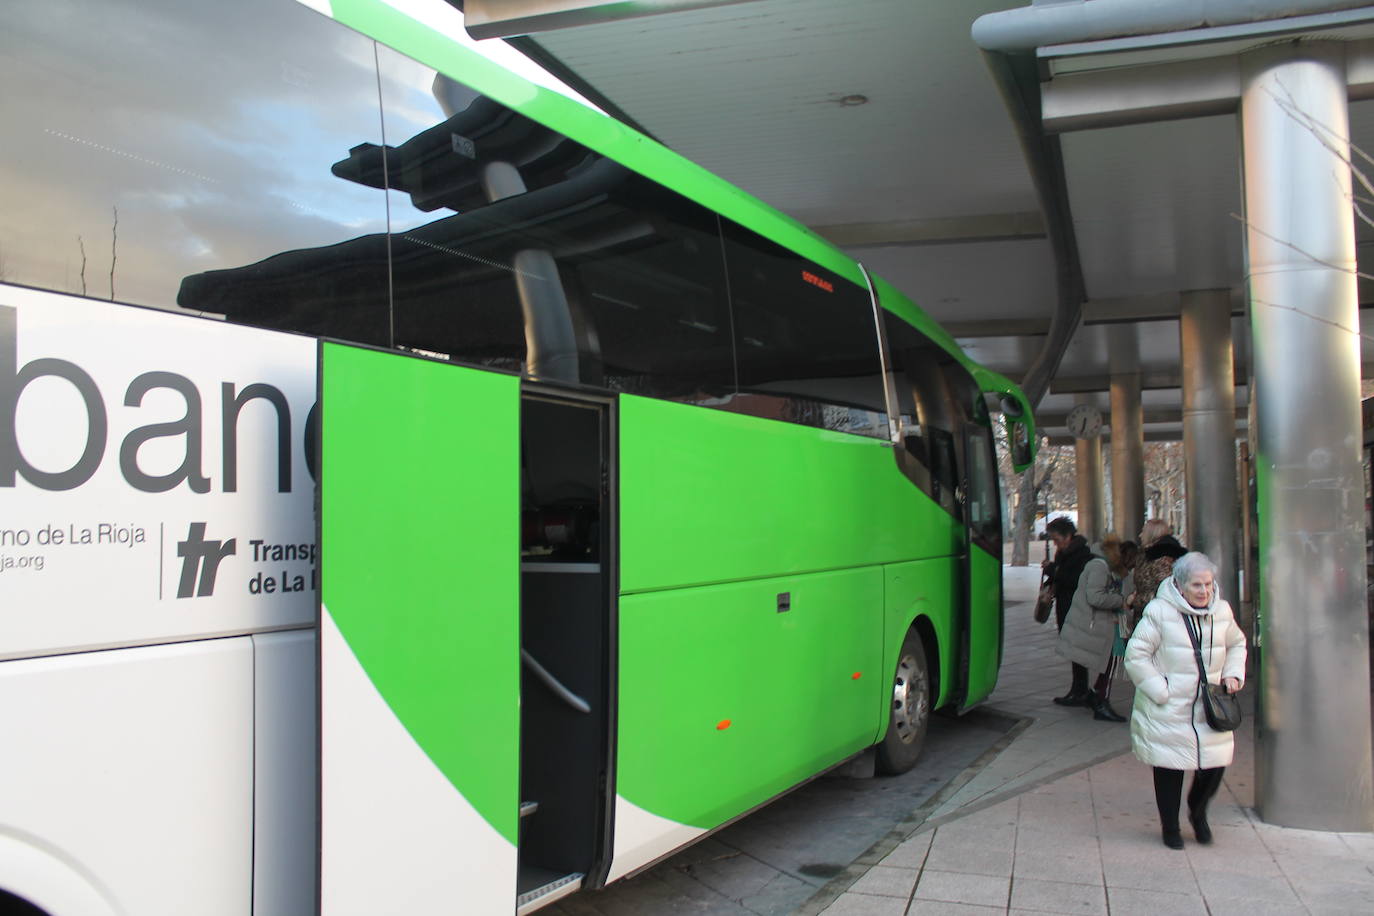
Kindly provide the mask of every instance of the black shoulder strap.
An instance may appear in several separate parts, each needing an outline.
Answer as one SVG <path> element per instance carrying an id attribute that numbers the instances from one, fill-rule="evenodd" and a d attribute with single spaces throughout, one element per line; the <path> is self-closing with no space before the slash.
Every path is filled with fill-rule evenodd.
<path id="1" fill-rule="evenodd" d="M 1200 634 L 1194 630 L 1195 622 L 1190 615 L 1179 611 L 1190 639 L 1198 668 L 1201 683 L 1207 683 L 1208 679 L 1200 648 Z M 1200 630 L 1200 622 L 1198 626 Z"/>

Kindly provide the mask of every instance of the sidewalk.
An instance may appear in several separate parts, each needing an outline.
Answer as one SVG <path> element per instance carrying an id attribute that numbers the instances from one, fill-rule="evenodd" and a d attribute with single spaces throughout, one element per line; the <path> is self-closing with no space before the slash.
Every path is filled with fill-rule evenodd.
<path id="1" fill-rule="evenodd" d="M 1130 756 L 1128 725 L 1095 721 L 1085 710 L 1059 708 L 1049 701 L 1068 687 L 1067 665 L 1054 654 L 1054 626 L 1036 626 L 1029 615 L 1038 569 L 1007 569 L 1007 647 L 999 686 L 987 706 L 1028 719 L 977 766 L 865 854 L 796 912 L 832 916 L 902 916 L 920 914 L 1052 913 L 1059 914 L 1214 914 L 1374 914 L 1374 833 L 1336 834 L 1275 827 L 1261 822 L 1253 811 L 1253 735 L 1248 722 L 1237 734 L 1236 758 L 1209 813 L 1216 837 L 1213 846 L 1198 845 L 1184 821 L 1185 851 L 1168 850 L 1161 842 L 1149 768 Z M 1128 714 L 1133 696 L 1128 682 L 1114 687 L 1113 706 Z"/>

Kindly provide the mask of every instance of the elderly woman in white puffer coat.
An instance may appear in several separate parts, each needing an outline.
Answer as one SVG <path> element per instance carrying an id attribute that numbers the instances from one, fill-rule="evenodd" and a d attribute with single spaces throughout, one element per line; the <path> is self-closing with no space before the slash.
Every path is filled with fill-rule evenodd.
<path id="1" fill-rule="evenodd" d="M 1219 788 L 1225 767 L 1232 762 L 1234 743 L 1232 733 L 1212 730 L 1206 720 L 1199 680 L 1199 671 L 1190 631 L 1198 638 L 1208 680 L 1233 693 L 1243 687 L 1247 643 L 1229 604 L 1218 596 L 1215 584 L 1216 567 L 1203 553 L 1191 552 L 1176 560 L 1171 577 L 1161 582 L 1155 598 L 1147 604 L 1126 648 L 1125 668 L 1137 688 L 1131 726 L 1133 752 L 1138 759 L 1152 766 L 1164 845 L 1175 850 L 1184 848 L 1178 820 L 1184 769 L 1197 770 L 1188 794 L 1189 819 L 1199 843 L 1211 843 L 1212 835 L 1206 816 L 1206 807 Z"/>

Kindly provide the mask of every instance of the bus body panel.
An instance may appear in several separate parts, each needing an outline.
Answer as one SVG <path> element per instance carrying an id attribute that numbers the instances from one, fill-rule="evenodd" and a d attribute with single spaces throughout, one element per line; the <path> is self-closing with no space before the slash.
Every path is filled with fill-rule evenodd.
<path id="1" fill-rule="evenodd" d="M 968 557 L 969 623 L 970 654 L 964 706 L 970 706 L 986 698 L 996 686 L 1002 651 L 1002 614 L 1001 561 L 976 544 L 970 544 Z"/>
<path id="2" fill-rule="evenodd" d="M 326 343 L 321 345 L 322 474 L 320 519 L 322 552 L 320 699 L 321 910 L 330 914 L 449 910 L 461 902 L 478 912 L 511 906 L 515 896 L 519 742 L 519 379 L 385 352 Z"/>
<path id="3" fill-rule="evenodd" d="M 245 637 L 2 662 L 0 671 L 0 731 L 10 737 L 0 761 L 0 848 L 0 886 L 18 891 L 54 872 L 47 865 L 39 875 L 25 874 L 26 862 L 52 855 L 81 874 L 114 912 L 169 916 L 190 913 L 241 916 L 252 908 L 253 812 L 253 644 Z M 74 895 L 38 886 L 34 898 L 71 902 Z M 53 916 L 99 911 L 53 909 Z M 17 843 L 38 850 L 37 856 L 12 848 Z"/>
<path id="4" fill-rule="evenodd" d="M 962 538 L 938 506 L 899 473 L 890 446 L 882 441 L 750 416 L 638 397 L 621 396 L 621 593 L 887 563 L 955 553 Z"/>
<path id="5" fill-rule="evenodd" d="M 315 796 L 318 773 L 316 732 L 317 636 L 314 629 L 254 635 L 254 817 L 253 916 L 297 916 L 315 911 L 316 837 Z"/>
<path id="6" fill-rule="evenodd" d="M 874 742 L 885 710 L 881 695 L 890 689 L 881 661 L 882 569 L 877 567 L 855 569 L 622 596 L 620 600 L 619 726 L 617 752 L 617 792 L 623 800 L 674 823 L 709 831 Z M 643 862 L 616 862 L 617 870 L 633 869 Z"/>
<path id="7" fill-rule="evenodd" d="M 314 399 L 314 341 L 300 337 L 0 284 L 0 422 L 14 427 L 0 430 L 0 491 L 6 510 L 0 522 L 0 595 L 8 612 L 0 616 L 0 659 L 310 625 L 314 622 L 312 482 L 306 459 L 307 416 Z M 261 585 L 267 578 L 286 580 L 267 591 Z"/>
<path id="8" fill-rule="evenodd" d="M 958 633 L 955 611 L 958 599 L 958 580 L 962 565 L 957 557 L 949 556 L 885 566 L 884 670 L 888 679 L 895 672 L 901 646 L 909 629 L 919 617 L 928 621 L 936 637 L 937 646 L 926 646 L 927 651 L 937 651 L 940 662 L 937 677 L 938 685 L 931 706 L 937 708 L 948 702 L 957 679 L 956 653 L 950 650 L 957 644 Z M 886 734 L 886 717 L 878 741 Z"/>
<path id="9" fill-rule="evenodd" d="M 622 796 L 616 795 L 614 811 L 614 846 L 611 866 L 606 881 L 612 882 L 645 867 L 706 835 L 709 830 L 671 820 L 645 810 Z"/>

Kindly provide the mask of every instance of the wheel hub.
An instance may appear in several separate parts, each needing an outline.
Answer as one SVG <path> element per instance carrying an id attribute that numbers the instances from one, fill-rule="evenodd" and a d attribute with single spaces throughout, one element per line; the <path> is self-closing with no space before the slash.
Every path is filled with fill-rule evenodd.
<path id="1" fill-rule="evenodd" d="M 908 654 L 900 658 L 894 682 L 893 705 L 893 726 L 896 730 L 898 739 L 905 744 L 911 744 L 916 737 L 929 712 L 929 702 L 926 679 L 922 674 L 913 655 Z"/>

